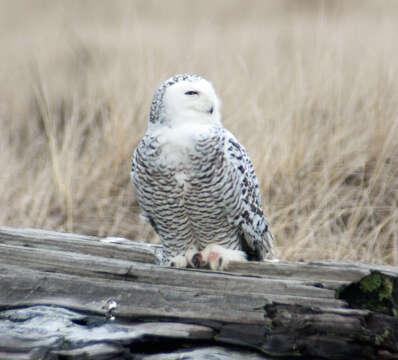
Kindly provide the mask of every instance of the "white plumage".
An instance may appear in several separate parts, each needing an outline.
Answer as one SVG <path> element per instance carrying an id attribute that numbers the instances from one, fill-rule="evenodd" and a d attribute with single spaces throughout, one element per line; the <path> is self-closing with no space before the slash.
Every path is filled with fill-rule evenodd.
<path id="1" fill-rule="evenodd" d="M 253 167 L 244 148 L 229 131 L 222 126 L 221 121 L 220 103 L 211 83 L 197 75 L 183 74 L 171 78 L 162 84 L 155 94 L 152 102 L 148 130 L 133 154 L 131 178 L 143 216 L 151 224 L 162 240 L 163 248 L 163 256 L 162 263 L 178 267 L 209 267 L 214 270 L 225 269 L 230 261 L 263 260 L 268 253 L 273 258 L 273 238 L 262 210 L 260 191 Z"/>

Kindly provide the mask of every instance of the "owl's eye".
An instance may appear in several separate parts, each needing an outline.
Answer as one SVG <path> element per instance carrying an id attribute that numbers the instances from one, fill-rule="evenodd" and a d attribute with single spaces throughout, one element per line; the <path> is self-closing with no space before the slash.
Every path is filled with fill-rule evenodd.
<path id="1" fill-rule="evenodd" d="M 197 91 L 191 91 L 193 90 L 185 92 L 185 95 L 197 95 L 200 93 Z"/>

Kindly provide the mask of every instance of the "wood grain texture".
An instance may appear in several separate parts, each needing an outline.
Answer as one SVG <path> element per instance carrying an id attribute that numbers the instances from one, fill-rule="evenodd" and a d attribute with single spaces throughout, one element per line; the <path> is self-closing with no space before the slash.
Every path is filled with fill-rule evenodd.
<path id="1" fill-rule="evenodd" d="M 393 287 L 398 276 L 398 268 L 389 266 L 343 263 L 234 263 L 227 272 L 213 272 L 205 270 L 167 268 L 157 265 L 157 254 L 159 247 L 116 238 L 107 239 L 41 230 L 0 227 L 0 355 L 7 358 L 34 359 L 39 355 L 44 359 L 61 359 L 100 358 L 106 359 L 129 358 L 154 359 L 167 353 L 189 358 L 203 358 L 212 353 L 216 359 L 253 357 L 258 358 L 291 356 L 322 359 L 391 359 L 398 355 L 398 317 L 369 309 L 354 309 L 344 300 L 336 298 L 336 289 L 368 279 L 371 274 L 381 274 L 392 287 L 385 290 L 393 307 L 398 290 Z M 41 334 L 31 337 L 34 319 L 53 326 L 43 328 Z M 109 311 L 109 305 L 112 300 L 117 307 Z M 159 344 L 159 351 L 155 351 L 154 344 Z M 75 336 L 67 335 L 72 328 Z M 124 333 L 127 337 L 113 335 Z M 94 337 L 88 337 L 85 331 Z"/>

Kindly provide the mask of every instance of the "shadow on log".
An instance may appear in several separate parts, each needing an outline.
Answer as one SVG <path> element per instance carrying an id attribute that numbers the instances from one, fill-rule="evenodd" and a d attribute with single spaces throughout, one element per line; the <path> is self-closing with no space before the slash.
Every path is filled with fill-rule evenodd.
<path id="1" fill-rule="evenodd" d="M 187 269 L 173 269 L 157 265 L 158 246 L 139 243 L 119 238 L 100 238 L 40 230 L 0 227 L 0 359 L 225 359 L 271 359 L 275 358 L 336 359 L 398 359 L 398 267 L 352 263 L 255 263 L 234 263 L 227 272 Z"/>

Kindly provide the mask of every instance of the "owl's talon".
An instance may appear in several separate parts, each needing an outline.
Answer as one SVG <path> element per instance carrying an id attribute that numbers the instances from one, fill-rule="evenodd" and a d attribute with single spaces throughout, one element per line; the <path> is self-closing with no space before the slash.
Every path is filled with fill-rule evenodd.
<path id="1" fill-rule="evenodd" d="M 192 263 L 195 268 L 200 268 L 201 266 L 201 255 L 198 251 L 198 253 L 194 254 L 191 260 Z"/>
<path id="2" fill-rule="evenodd" d="M 196 246 L 192 245 L 191 245 L 186 252 L 185 256 L 188 266 L 192 268 L 196 268 L 200 267 L 200 262 L 198 265 L 198 261 L 201 260 L 197 258 L 200 254 Z"/>

